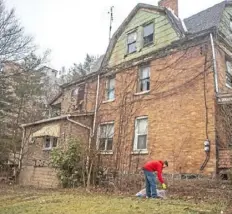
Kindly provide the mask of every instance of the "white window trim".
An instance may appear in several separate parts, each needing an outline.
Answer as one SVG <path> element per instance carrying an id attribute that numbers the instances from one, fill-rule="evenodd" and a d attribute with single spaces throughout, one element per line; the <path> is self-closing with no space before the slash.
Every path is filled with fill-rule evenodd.
<path id="1" fill-rule="evenodd" d="M 150 90 L 146 90 L 148 91 L 137 92 L 133 95 L 139 96 L 138 95 L 148 94 L 150 91 Z"/>
<path id="2" fill-rule="evenodd" d="M 112 102 L 115 100 L 115 84 L 116 80 L 115 77 L 108 77 L 108 79 L 106 80 L 106 84 L 105 97 L 105 101 L 104 99 L 103 103 Z M 114 79 L 114 98 L 113 99 L 109 99 L 108 97 L 109 85 L 109 81 L 111 80 Z"/>
<path id="3" fill-rule="evenodd" d="M 138 34 L 137 29 L 136 29 L 132 31 L 127 33 L 126 41 L 128 42 L 126 42 L 127 46 L 126 48 L 127 52 L 126 50 L 127 55 L 129 55 L 137 52 L 137 46 L 138 38 Z M 135 42 L 136 50 L 134 51 L 129 53 L 129 49 L 128 38 L 130 34 L 136 34 L 136 38 L 134 44 Z M 132 44 L 131 42 L 130 44 Z"/>
<path id="4" fill-rule="evenodd" d="M 99 150 L 99 146 L 100 140 L 99 142 L 100 130 L 100 126 L 103 125 L 111 125 L 113 124 L 114 126 L 114 121 L 111 121 L 107 122 L 103 122 L 99 124 L 98 129 L 97 135 L 96 148 L 99 152 L 101 154 L 113 154 L 114 143 L 113 142 L 112 149 L 113 150 L 105 150 L 103 151 Z M 113 137 L 114 139 L 114 136 Z"/>
<path id="5" fill-rule="evenodd" d="M 44 151 L 48 151 L 58 147 L 58 138 L 56 137 L 48 136 L 50 139 L 50 147 L 45 147 L 45 143 L 46 145 L 45 139 L 46 137 L 43 138 L 44 142 L 43 143 L 43 149 Z M 57 138 L 57 146 L 55 147 L 53 147 L 53 142 L 54 138 Z"/>
<path id="6" fill-rule="evenodd" d="M 151 88 L 151 70 L 150 65 L 145 65 L 147 66 L 142 66 L 139 68 L 137 82 L 138 80 L 136 92 L 135 95 L 139 95 L 149 93 Z M 147 68 L 148 66 L 149 70 L 149 83 L 150 85 L 149 90 L 143 91 L 138 91 L 138 90 L 140 79 L 141 72 L 143 68 Z"/>
<path id="7" fill-rule="evenodd" d="M 231 73 L 228 71 L 229 69 L 229 63 L 230 63 L 232 67 L 232 62 L 227 60 L 226 61 L 226 79 L 227 77 L 227 73 Z M 232 89 L 232 85 L 229 85 L 226 81 L 226 87 L 230 88 L 231 89 Z M 231 74 L 231 75 L 232 75 L 232 74 Z"/>
<path id="8" fill-rule="evenodd" d="M 137 120 L 143 119 L 147 119 L 147 127 L 148 125 L 148 116 L 139 116 L 141 117 L 137 117 L 135 118 L 134 131 L 134 136 L 133 149 L 132 153 L 135 154 L 147 154 L 148 152 L 148 126 L 147 129 L 147 138 L 146 145 L 146 149 L 136 149 L 137 147 L 138 140 L 137 135 L 135 131 L 136 131 L 136 128 Z"/>

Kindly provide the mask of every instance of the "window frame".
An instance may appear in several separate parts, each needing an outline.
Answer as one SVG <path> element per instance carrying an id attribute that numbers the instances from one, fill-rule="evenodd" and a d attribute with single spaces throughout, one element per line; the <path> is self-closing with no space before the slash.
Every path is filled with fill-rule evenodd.
<path id="1" fill-rule="evenodd" d="M 135 118 L 134 129 L 134 137 L 133 148 L 133 152 L 147 152 L 148 150 L 148 116 L 139 116 L 141 117 L 137 117 Z M 138 136 L 142 136 L 146 134 L 139 134 L 138 131 L 137 125 L 139 120 L 144 120 L 145 118 L 147 122 L 146 137 L 146 148 L 144 149 L 138 149 Z"/>
<path id="2" fill-rule="evenodd" d="M 150 90 L 151 85 L 150 84 L 150 75 L 151 77 L 150 73 L 151 75 L 150 69 L 150 65 L 148 64 L 149 65 L 144 65 L 140 67 L 139 68 L 137 81 L 137 85 L 136 94 L 141 94 L 149 92 Z M 149 89 L 145 90 L 141 90 L 141 85 L 142 81 L 146 81 L 148 79 L 149 81 Z M 143 78 L 141 78 L 142 76 L 143 69 L 145 69 L 148 68 L 149 70 L 149 77 Z"/>
<path id="3" fill-rule="evenodd" d="M 137 40 L 137 36 L 138 38 L 137 31 L 133 31 L 127 34 L 127 52 L 126 50 L 127 54 L 132 54 L 136 52 L 137 52 L 137 46 L 136 48 Z M 134 41 L 129 43 L 129 41 L 128 40 L 130 35 L 133 35 L 131 34 L 135 34 L 135 40 Z M 130 48 L 128 47 L 133 44 L 135 44 L 135 50 L 131 52 L 129 52 Z"/>
<path id="4" fill-rule="evenodd" d="M 151 22 L 146 24 L 143 26 L 143 47 L 146 47 L 154 43 L 154 24 L 155 23 Z M 153 33 L 146 36 L 144 36 L 145 32 L 144 33 L 145 27 L 150 26 L 148 25 L 152 25 L 153 32 L 151 32 Z M 145 43 L 146 40 L 144 39 L 150 36 L 152 35 L 152 41 Z"/>
<path id="5" fill-rule="evenodd" d="M 227 59 L 226 62 L 226 71 L 225 78 L 226 86 L 231 89 L 232 89 L 232 61 L 231 61 Z M 230 79 L 230 83 L 228 83 L 227 78 Z"/>
<path id="6" fill-rule="evenodd" d="M 111 101 L 115 100 L 115 80 L 116 82 L 115 76 L 111 76 L 107 78 L 106 83 L 105 97 L 105 101 Z M 113 80 L 114 80 L 114 85 L 112 89 L 110 89 L 110 81 Z M 111 91 L 112 92 L 113 90 L 113 99 L 112 97 L 111 99 L 109 95 Z"/>
<path id="7" fill-rule="evenodd" d="M 53 148 L 57 148 L 58 146 L 58 138 L 57 137 L 49 136 L 44 136 L 43 139 L 44 140 L 43 145 L 43 150 L 52 150 Z M 49 147 L 46 147 L 46 139 L 49 139 Z M 55 139 L 56 143 L 56 146 L 53 145 Z"/>
<path id="8" fill-rule="evenodd" d="M 109 121 L 111 122 L 106 122 L 99 124 L 98 131 L 97 146 L 97 150 L 102 153 L 113 153 L 113 149 L 114 135 L 114 121 Z M 107 137 L 103 138 L 105 139 L 104 145 L 105 143 L 104 150 L 101 150 L 100 148 L 101 132 L 101 127 L 104 126 L 110 126 L 108 125 L 113 125 L 113 134 L 112 138 Z M 107 150 L 108 143 L 108 139 L 112 139 L 112 148 L 111 150 Z"/>

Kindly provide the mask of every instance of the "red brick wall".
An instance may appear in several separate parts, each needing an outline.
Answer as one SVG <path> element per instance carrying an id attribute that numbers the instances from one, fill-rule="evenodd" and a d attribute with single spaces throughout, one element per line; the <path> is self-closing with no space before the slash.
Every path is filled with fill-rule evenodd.
<path id="1" fill-rule="evenodd" d="M 158 4 L 160 6 L 172 9 L 178 17 L 178 0 L 160 0 Z"/>
<path id="2" fill-rule="evenodd" d="M 118 161 L 118 167 L 123 171 L 128 171 L 129 167 L 133 171 L 140 168 L 146 160 L 154 159 L 169 160 L 170 166 L 166 171 L 172 173 L 200 173 L 199 168 L 205 159 L 204 142 L 207 137 L 205 133 L 206 125 L 206 112 L 204 92 L 204 84 L 205 86 L 206 100 L 208 115 L 208 137 L 211 143 L 211 152 L 210 159 L 203 173 L 208 174 L 215 173 L 216 169 L 215 128 L 215 98 L 213 82 L 213 73 L 210 66 L 207 64 L 208 69 L 206 75 L 205 84 L 204 82 L 204 69 L 205 57 L 200 54 L 200 45 L 185 51 L 176 53 L 165 58 L 154 60 L 150 62 L 151 70 L 151 89 L 148 94 L 140 95 L 135 95 L 136 89 L 136 76 L 139 68 L 136 66 L 130 69 L 124 70 L 116 75 L 116 97 L 115 101 L 107 103 L 102 103 L 99 114 L 98 123 L 115 120 L 114 155 L 102 155 L 102 161 L 109 165 L 115 166 Z M 134 132 L 134 124 L 136 116 L 144 116 L 148 116 L 148 154 L 140 155 L 136 154 L 132 154 L 132 148 Z M 105 85 L 103 79 L 101 85 Z"/>

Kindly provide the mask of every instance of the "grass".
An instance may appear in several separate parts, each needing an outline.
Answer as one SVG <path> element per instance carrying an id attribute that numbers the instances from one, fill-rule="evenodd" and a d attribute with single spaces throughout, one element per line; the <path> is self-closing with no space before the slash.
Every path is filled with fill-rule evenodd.
<path id="1" fill-rule="evenodd" d="M 176 214 L 219 213 L 226 208 L 222 203 L 200 203 L 196 204 L 192 201 L 176 200 L 165 200 L 143 199 L 132 197 L 109 195 L 93 193 L 88 193 L 77 190 L 70 190 L 66 191 L 62 190 L 58 191 L 39 190 L 31 189 L 11 188 L 13 189 L 0 190 L 0 214 L 144 214 L 169 214 L 167 213 Z"/>

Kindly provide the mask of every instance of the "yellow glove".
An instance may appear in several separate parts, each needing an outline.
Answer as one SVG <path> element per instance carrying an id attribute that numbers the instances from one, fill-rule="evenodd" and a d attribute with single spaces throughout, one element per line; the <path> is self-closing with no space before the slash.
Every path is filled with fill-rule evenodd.
<path id="1" fill-rule="evenodd" d="M 165 183 L 163 183 L 162 186 L 163 189 L 166 189 L 167 188 Z"/>

